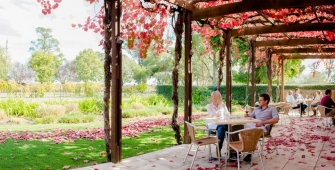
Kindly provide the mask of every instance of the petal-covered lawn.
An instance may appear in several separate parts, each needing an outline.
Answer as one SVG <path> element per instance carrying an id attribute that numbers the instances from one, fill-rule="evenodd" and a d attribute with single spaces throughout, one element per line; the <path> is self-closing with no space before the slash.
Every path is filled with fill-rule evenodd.
<path id="1" fill-rule="evenodd" d="M 92 165 L 105 162 L 105 151 L 104 134 L 103 127 L 89 130 L 70 130 L 58 129 L 48 132 L 36 132 L 28 131 L 22 132 L 0 131 L 0 170 L 5 169 L 66 169 Z M 175 143 L 174 134 L 171 127 L 167 126 L 171 124 L 171 119 L 156 119 L 152 120 L 141 120 L 122 126 L 123 140 L 122 157 L 125 158 L 151 152 L 173 146 Z M 178 120 L 179 123 L 183 121 L 183 117 L 179 117 Z M 199 119 L 201 115 L 196 115 L 193 119 Z"/>

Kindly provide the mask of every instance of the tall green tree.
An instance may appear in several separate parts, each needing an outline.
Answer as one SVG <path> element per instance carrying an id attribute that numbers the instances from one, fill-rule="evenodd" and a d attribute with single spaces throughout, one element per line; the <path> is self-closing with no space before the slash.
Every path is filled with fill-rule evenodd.
<path id="1" fill-rule="evenodd" d="M 98 54 L 91 49 L 86 49 L 82 51 L 81 51 L 75 60 L 75 70 L 78 75 L 79 79 L 85 82 L 91 81 L 98 82 L 103 80 L 103 63 L 99 58 Z"/>
<path id="2" fill-rule="evenodd" d="M 9 55 L 8 54 L 7 49 L 0 47 L 0 80 L 7 80 L 8 78 L 8 74 L 11 67 L 11 59 Z"/>
<path id="3" fill-rule="evenodd" d="M 53 80 L 54 80 L 58 70 L 58 68 L 61 64 L 61 60 L 57 57 L 54 55 L 50 53 L 45 53 L 42 51 L 36 51 L 32 56 L 29 62 L 29 66 L 35 71 L 37 75 L 35 79 L 37 81 L 42 83 L 47 82 L 53 82 Z"/>
<path id="4" fill-rule="evenodd" d="M 59 45 L 59 41 L 55 38 L 52 35 L 52 31 L 50 28 L 38 27 L 35 29 L 38 36 L 38 37 L 35 41 L 31 41 L 31 45 L 33 45 L 28 50 L 34 53 L 38 51 L 42 51 L 42 52 L 47 54 L 48 53 L 52 54 L 58 57 L 59 57 L 59 59 L 63 60 L 63 55 L 60 50 Z"/>

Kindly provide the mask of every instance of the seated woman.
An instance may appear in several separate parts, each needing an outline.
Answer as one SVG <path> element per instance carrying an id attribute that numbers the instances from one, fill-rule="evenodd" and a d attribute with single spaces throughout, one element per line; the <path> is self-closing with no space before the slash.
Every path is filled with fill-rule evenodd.
<path id="1" fill-rule="evenodd" d="M 224 115 L 222 114 L 229 114 L 228 110 L 225 104 L 222 103 L 222 97 L 219 91 L 216 91 L 212 92 L 210 99 L 212 103 L 206 106 L 208 115 L 208 116 L 212 117 L 215 116 L 219 117 Z M 221 158 L 221 151 L 223 143 L 225 136 L 226 131 L 228 131 L 228 126 L 226 125 L 217 125 L 210 123 L 208 123 L 208 128 L 211 129 L 216 129 L 219 142 L 219 151 L 217 151 L 217 156 L 220 156 Z"/>
<path id="2" fill-rule="evenodd" d="M 314 114 L 312 115 L 311 116 L 311 117 L 316 116 L 316 111 L 317 107 L 320 103 L 321 100 L 323 96 L 321 91 L 319 90 L 317 90 L 316 93 L 316 95 L 312 104 L 311 105 L 312 109 Z"/>

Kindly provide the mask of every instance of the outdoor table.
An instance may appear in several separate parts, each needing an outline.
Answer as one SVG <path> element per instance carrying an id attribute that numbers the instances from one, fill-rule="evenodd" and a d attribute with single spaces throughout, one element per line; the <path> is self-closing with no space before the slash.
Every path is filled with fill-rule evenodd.
<path id="1" fill-rule="evenodd" d="M 202 119 L 207 123 L 213 123 L 217 125 L 228 125 L 228 132 L 231 132 L 231 125 L 238 124 L 256 123 L 258 123 L 262 121 L 260 120 L 249 117 L 237 116 L 232 116 L 228 119 L 224 119 L 217 117 L 203 117 Z M 228 154 L 228 159 L 230 156 L 229 147 L 230 137 L 229 133 L 228 135 L 228 139 L 226 139 L 227 146 L 226 147 L 227 150 L 226 151 Z"/>

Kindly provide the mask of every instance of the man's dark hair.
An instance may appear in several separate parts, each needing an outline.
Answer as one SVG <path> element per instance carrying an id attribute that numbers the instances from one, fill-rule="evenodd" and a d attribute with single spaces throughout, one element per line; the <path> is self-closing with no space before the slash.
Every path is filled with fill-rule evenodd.
<path id="1" fill-rule="evenodd" d="M 260 97 L 264 97 L 262 98 L 266 101 L 267 99 L 267 104 L 269 104 L 270 100 L 270 96 L 268 94 L 264 93 L 263 93 L 258 96 Z"/>
<path id="2" fill-rule="evenodd" d="M 299 88 L 297 88 L 296 87 L 295 92 L 299 90 Z"/>
<path id="3" fill-rule="evenodd" d="M 330 94 L 331 92 L 330 88 L 329 90 L 328 88 L 325 92 L 326 95 Z"/>

